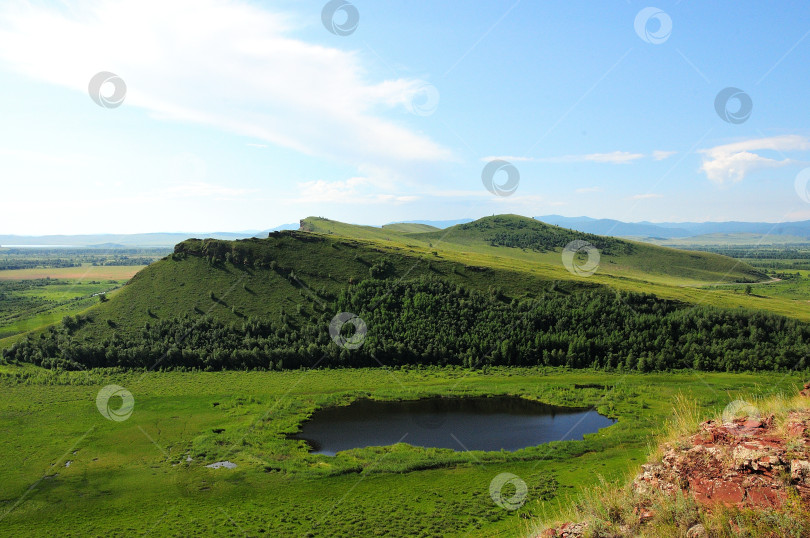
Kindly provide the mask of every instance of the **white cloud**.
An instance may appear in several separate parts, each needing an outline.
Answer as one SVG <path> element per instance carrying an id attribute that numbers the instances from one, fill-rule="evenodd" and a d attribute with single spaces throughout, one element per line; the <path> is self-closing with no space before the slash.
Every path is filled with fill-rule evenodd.
<path id="1" fill-rule="evenodd" d="M 76 106 L 97 107 L 87 95 L 89 79 L 102 70 L 114 72 L 128 84 L 124 107 L 142 107 L 158 118 L 203 124 L 309 154 L 348 162 L 388 164 L 412 161 L 438 162 L 453 158 L 451 152 L 427 137 L 380 115 L 380 111 L 408 104 L 420 82 L 408 79 L 371 81 L 357 53 L 307 43 L 290 36 L 295 29 L 288 15 L 270 12 L 247 0 L 222 2 L 214 0 L 101 0 L 76 2 L 70 10 L 51 5 L 12 0 L 0 3 L 0 61 L 25 75 L 84 93 Z"/>
<path id="2" fill-rule="evenodd" d="M 650 193 L 646 193 L 644 194 L 639 194 L 631 196 L 631 199 L 635 200 L 652 199 L 659 198 L 663 198 L 663 195 L 659 194 Z"/>
<path id="3" fill-rule="evenodd" d="M 574 191 L 578 194 L 591 193 L 599 192 L 603 191 L 601 187 L 589 187 L 585 188 L 579 188 Z"/>
<path id="4" fill-rule="evenodd" d="M 645 157 L 645 154 L 620 151 L 616 151 L 608 153 L 597 153 L 578 155 L 568 155 L 556 157 L 535 158 L 531 157 L 501 156 L 489 156 L 480 160 L 487 162 L 494 160 L 502 160 L 510 162 L 523 162 L 556 163 L 593 162 L 601 163 L 620 164 L 626 164 Z"/>
<path id="5" fill-rule="evenodd" d="M 595 162 L 602 162 L 616 164 L 624 164 L 643 158 L 645 155 L 638 153 L 633 153 L 621 151 L 617 151 L 610 153 L 598 153 L 585 155 L 583 160 Z"/>
<path id="6" fill-rule="evenodd" d="M 708 179 L 716 183 L 721 184 L 727 181 L 738 182 L 751 172 L 759 169 L 774 168 L 793 164 L 793 160 L 786 158 L 781 160 L 761 156 L 754 151 L 767 150 L 781 152 L 810 150 L 810 140 L 804 137 L 795 135 L 782 136 L 754 139 L 718 146 L 700 151 L 704 156 L 700 170 L 705 173 Z"/>
<path id="7" fill-rule="evenodd" d="M 400 204 L 417 200 L 419 196 L 395 194 L 388 192 L 370 192 L 373 188 L 377 186 L 377 182 L 367 177 L 353 177 L 343 181 L 331 181 L 317 180 L 298 183 L 299 193 L 292 202 L 297 203 L 307 203 L 368 204 Z"/>
<path id="8" fill-rule="evenodd" d="M 669 151 L 657 150 L 653 152 L 652 157 L 657 161 L 664 160 L 678 153 L 677 151 Z"/>
<path id="9" fill-rule="evenodd" d="M 485 157 L 480 160 L 483 162 L 489 162 L 495 160 L 501 160 L 509 162 L 539 162 L 539 159 L 530 157 L 524 157 L 505 155 L 507 156 L 491 156 Z"/>

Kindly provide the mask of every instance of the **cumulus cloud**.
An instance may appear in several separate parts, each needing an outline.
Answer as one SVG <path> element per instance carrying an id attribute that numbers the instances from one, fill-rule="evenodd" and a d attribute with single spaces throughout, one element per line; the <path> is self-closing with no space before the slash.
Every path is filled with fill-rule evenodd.
<path id="1" fill-rule="evenodd" d="M 219 1 L 213 0 L 88 0 L 72 3 L 70 9 L 60 5 L 11 0 L 0 3 L 0 62 L 30 77 L 85 93 L 76 106 L 96 107 L 87 94 L 89 80 L 100 71 L 113 71 L 126 82 L 127 92 L 123 107 L 141 107 L 157 118 L 202 124 L 306 153 L 354 164 L 364 162 L 393 165 L 410 161 L 436 162 L 452 158 L 451 152 L 426 136 L 382 115 L 387 111 L 402 111 L 422 83 L 411 79 L 371 80 L 358 53 L 308 43 L 294 37 L 297 27 L 292 17 L 244 0 Z"/>
<path id="2" fill-rule="evenodd" d="M 671 151 L 655 150 L 652 155 L 653 159 L 657 161 L 664 160 L 678 153 L 677 151 Z"/>
<path id="3" fill-rule="evenodd" d="M 704 156 L 700 170 L 705 173 L 708 179 L 719 184 L 727 182 L 738 182 L 742 180 L 750 173 L 756 170 L 786 166 L 795 162 L 789 158 L 779 159 L 766 157 L 754 152 L 765 150 L 780 152 L 799 151 L 810 150 L 810 140 L 804 137 L 796 135 L 783 135 L 785 136 L 770 137 L 747 140 L 718 146 L 699 151 Z"/>
<path id="4" fill-rule="evenodd" d="M 497 159 L 512 162 L 562 163 L 590 162 L 616 164 L 627 164 L 648 157 L 645 154 L 622 151 L 616 151 L 605 153 L 596 153 L 576 155 L 568 155 L 553 157 L 545 157 L 539 158 L 531 157 L 505 156 L 491 156 L 480 159 L 486 162 Z M 655 155 L 661 154 L 670 154 L 675 152 L 662 152 L 656 151 L 651 156 L 657 160 L 662 160 Z"/>

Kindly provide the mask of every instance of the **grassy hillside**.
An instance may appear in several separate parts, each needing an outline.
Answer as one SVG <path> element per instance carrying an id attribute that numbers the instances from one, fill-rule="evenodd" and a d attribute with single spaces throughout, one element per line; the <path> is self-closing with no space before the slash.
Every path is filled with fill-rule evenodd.
<path id="1" fill-rule="evenodd" d="M 19 340 L 4 352 L 6 359 L 67 368 L 122 365 L 131 367 L 178 366 L 212 369 L 236 368 L 287 368 L 346 365 L 350 357 L 330 340 L 326 327 L 337 312 L 354 312 L 371 325 L 368 345 L 353 354 L 350 365 L 454 364 L 468 366 L 511 364 L 635 369 L 696 368 L 710 370 L 792 368 L 804 354 L 809 335 L 803 325 L 756 315 L 748 310 L 712 310 L 705 307 L 745 306 L 808 319 L 808 303 L 707 286 L 717 281 L 743 281 L 761 274 L 750 267 L 720 255 L 686 252 L 579 233 L 515 216 L 490 217 L 442 231 L 407 233 L 306 218 L 301 226 L 315 231 L 272 232 L 268 238 L 236 241 L 190 239 L 177 245 L 174 254 L 142 270 L 115 297 L 33 340 Z M 563 267 L 560 246 L 577 239 L 594 244 L 604 253 L 597 273 L 579 277 Z M 703 326 L 724 328 L 708 335 Z"/>
<path id="2" fill-rule="evenodd" d="M 683 294 L 683 288 L 654 286 L 657 275 L 668 273 L 676 284 L 698 279 L 703 283 L 752 279 L 763 275 L 752 268 L 720 255 L 680 251 L 575 232 L 522 217 L 509 215 L 487 218 L 441 230 L 413 233 L 414 227 L 433 228 L 421 225 L 393 225 L 382 228 L 352 225 L 313 217 L 302 220 L 302 231 L 275 232 L 265 239 L 250 239 L 234 242 L 219 240 L 187 240 L 177 245 L 175 254 L 155 263 L 138 273 L 112 300 L 93 309 L 93 323 L 78 333 L 96 341 L 113 333 L 136 333 L 147 323 L 186 315 L 197 317 L 206 314 L 221 322 L 240 322 L 249 317 L 290 318 L 296 325 L 321 314 L 339 293 L 350 285 L 369 278 L 373 267 L 384 262 L 390 265 L 387 276 L 401 280 L 432 276 L 472 289 L 487 290 L 496 284 L 507 297 L 536 297 L 553 283 L 561 290 L 589 289 L 602 284 L 629 291 L 649 290 L 664 297 L 700 303 Z M 600 248 L 603 257 L 598 273 L 590 278 L 577 277 L 563 268 L 559 253 L 564 245 L 575 239 L 585 239 Z M 708 305 L 725 296 L 739 295 L 740 303 L 750 307 L 753 298 L 727 292 L 699 291 L 702 296 L 711 296 Z"/>
<path id="3" fill-rule="evenodd" d="M 92 313 L 93 323 L 79 331 L 80 336 L 104 336 L 114 333 L 136 333 L 147 323 L 184 315 L 198 317 L 204 314 L 222 322 L 240 322 L 252 315 L 279 319 L 284 315 L 296 326 L 325 311 L 341 291 L 370 277 L 373 268 L 386 264 L 387 277 L 412 279 L 432 276 L 470 288 L 486 290 L 495 282 L 506 295 L 518 297 L 536 296 L 548 288 L 549 282 L 542 279 L 527 279 L 525 274 L 504 269 L 473 266 L 421 252 L 394 247 L 383 248 L 361 241 L 341 237 L 292 231 L 272 234 L 268 239 L 250 239 L 234 243 L 215 240 L 188 240 L 177 245 L 175 254 L 151 265 L 139 273 L 110 301 L 95 308 Z M 245 264 L 245 259 L 233 259 L 233 248 L 250 256 L 250 265 Z M 573 290 L 582 286 L 572 282 L 558 285 L 561 290 Z M 221 256 L 222 260 L 212 263 L 213 256 Z"/>
<path id="4" fill-rule="evenodd" d="M 405 233 L 417 233 L 437 231 L 441 229 L 427 224 L 413 223 L 395 223 L 381 226 L 383 229 Z"/>
<path id="5" fill-rule="evenodd" d="M 307 218 L 302 221 L 302 229 L 319 233 L 347 236 L 386 244 L 403 243 L 411 248 L 435 250 L 457 258 L 457 254 L 463 254 L 465 259 L 483 259 L 482 263 L 489 265 L 492 258 L 507 258 L 509 263 L 528 262 L 564 271 L 560 253 L 566 245 L 575 240 L 587 241 L 598 249 L 601 259 L 598 274 L 602 276 L 627 277 L 650 282 L 679 286 L 695 286 L 719 283 L 766 281 L 764 273 L 746 264 L 718 254 L 683 251 L 636 242 L 578 232 L 515 215 L 501 215 L 480 219 L 476 221 L 430 232 L 410 233 L 395 233 L 397 229 L 356 226 L 318 218 Z M 574 277 L 563 273 L 550 275 L 554 278 L 566 279 Z"/>

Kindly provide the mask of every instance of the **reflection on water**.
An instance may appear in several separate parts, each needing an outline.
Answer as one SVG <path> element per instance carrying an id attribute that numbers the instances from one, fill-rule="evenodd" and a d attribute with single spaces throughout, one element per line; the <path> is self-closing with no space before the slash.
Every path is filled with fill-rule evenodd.
<path id="1" fill-rule="evenodd" d="M 616 422 L 592 410 L 553 406 L 509 396 L 494 397 L 442 398 L 389 402 L 358 400 L 347 406 L 326 408 L 318 411 L 302 426 L 302 431 L 292 438 L 307 440 L 315 453 L 329 455 L 348 449 L 369 446 L 384 446 L 402 442 L 417 446 L 445 448 L 460 450 L 512 451 L 553 441 L 582 439 L 585 434 L 595 432 Z"/>

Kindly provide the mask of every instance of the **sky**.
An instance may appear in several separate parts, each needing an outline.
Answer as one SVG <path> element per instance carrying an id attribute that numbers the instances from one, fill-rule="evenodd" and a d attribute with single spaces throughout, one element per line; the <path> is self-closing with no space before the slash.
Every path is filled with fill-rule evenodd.
<path id="1" fill-rule="evenodd" d="M 373 226 L 395 221 L 476 218 L 493 214 L 588 216 L 633 221 L 788 221 L 810 219 L 810 73 L 810 5 L 805 2 L 715 1 L 616 1 L 536 0 L 468 2 L 337 0 L 166 0 L 4 1 L 0 5 L 0 234 L 54 234 L 264 230 L 312 215 Z"/>

